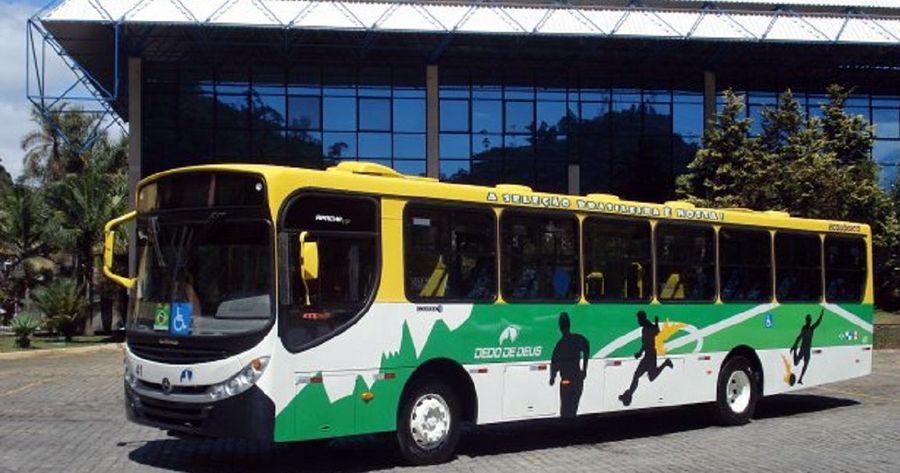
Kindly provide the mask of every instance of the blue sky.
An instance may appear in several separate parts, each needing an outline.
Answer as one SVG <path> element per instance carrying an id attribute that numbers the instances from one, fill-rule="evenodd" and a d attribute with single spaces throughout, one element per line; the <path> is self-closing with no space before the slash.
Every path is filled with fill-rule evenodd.
<path id="1" fill-rule="evenodd" d="M 0 65 L 0 163 L 14 176 L 20 175 L 23 153 L 20 146 L 21 138 L 34 127 L 29 121 L 29 112 L 30 104 L 26 98 L 25 85 L 26 68 L 25 57 L 25 26 L 28 18 L 49 2 L 48 0 L 0 0 Z M 47 70 L 61 75 L 68 72 L 58 66 L 52 66 Z"/>

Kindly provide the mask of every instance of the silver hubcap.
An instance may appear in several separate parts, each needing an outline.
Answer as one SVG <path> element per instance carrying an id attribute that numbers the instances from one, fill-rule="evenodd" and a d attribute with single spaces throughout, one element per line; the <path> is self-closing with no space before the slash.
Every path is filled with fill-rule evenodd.
<path id="1" fill-rule="evenodd" d="M 410 414 L 410 430 L 413 439 L 420 448 L 427 449 L 433 449 L 441 445 L 446 439 L 450 431 L 450 425 L 451 419 L 450 410 L 446 402 L 439 394 L 426 394 L 417 399 Z"/>
<path id="2" fill-rule="evenodd" d="M 727 391 L 726 396 L 729 406 L 734 413 L 741 413 L 745 411 L 750 403 L 751 393 L 751 386 L 750 379 L 746 372 L 738 370 L 731 373 L 726 386 Z"/>

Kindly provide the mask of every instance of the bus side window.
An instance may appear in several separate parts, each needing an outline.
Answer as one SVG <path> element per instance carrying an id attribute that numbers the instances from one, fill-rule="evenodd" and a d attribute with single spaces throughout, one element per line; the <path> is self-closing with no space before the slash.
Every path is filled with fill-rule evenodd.
<path id="1" fill-rule="evenodd" d="M 776 276 L 776 297 L 781 302 L 816 302 L 821 299 L 822 291 L 821 242 L 819 234 L 792 232 L 777 232 L 775 238 Z"/>
<path id="2" fill-rule="evenodd" d="M 649 221 L 619 219 L 599 217 L 587 217 L 583 224 L 584 278 L 585 298 L 592 302 L 632 301 L 649 300 L 652 294 L 652 285 L 651 230 Z"/>
<path id="3" fill-rule="evenodd" d="M 445 206 L 410 204 L 404 215 L 405 286 L 407 297 L 410 301 L 427 300 L 436 300 L 481 302 L 494 300 L 496 296 L 496 229 L 493 212 L 489 209 L 456 208 Z"/>
<path id="4" fill-rule="evenodd" d="M 501 279 L 504 299 L 511 301 L 575 301 L 579 295 L 579 264 L 578 221 L 574 215 L 541 213 L 506 210 L 501 217 Z"/>
<path id="5" fill-rule="evenodd" d="M 657 262 L 657 272 L 658 296 L 661 301 L 686 301 L 709 302 L 715 300 L 716 290 L 715 234 L 712 227 L 703 225 L 660 223 L 656 227 L 655 238 Z"/>
<path id="6" fill-rule="evenodd" d="M 722 300 L 726 302 L 765 302 L 771 300 L 772 292 L 772 285 L 771 236 L 767 230 L 756 230 L 732 228 L 721 228 L 719 235 L 719 252 L 721 295 Z"/>
<path id="7" fill-rule="evenodd" d="M 825 239 L 825 257 L 826 297 L 828 301 L 845 302 L 861 302 L 865 292 L 867 273 L 867 253 L 865 239 L 858 237 L 828 235 Z"/>

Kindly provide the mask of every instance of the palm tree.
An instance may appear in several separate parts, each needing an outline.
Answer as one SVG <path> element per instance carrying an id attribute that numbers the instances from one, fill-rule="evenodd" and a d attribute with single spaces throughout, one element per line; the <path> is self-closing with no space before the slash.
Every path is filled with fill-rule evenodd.
<path id="1" fill-rule="evenodd" d="M 22 184 L 14 184 L 1 196 L 0 207 L 0 274 L 7 297 L 5 307 L 9 313 L 15 312 L 16 308 L 28 295 L 31 288 L 41 275 L 54 270 L 56 265 L 47 257 L 51 250 L 49 242 L 57 241 L 58 235 L 50 224 L 51 214 L 41 191 Z"/>
<path id="2" fill-rule="evenodd" d="M 86 113 L 80 109 L 63 102 L 51 108 L 46 116 L 35 107 L 31 112 L 31 119 L 38 127 L 30 132 L 22 139 L 21 146 L 25 152 L 24 163 L 24 175 L 29 178 L 34 178 L 42 182 L 56 182 L 67 174 L 81 172 L 89 162 L 93 146 L 86 146 L 97 131 L 100 118 L 97 114 Z M 102 135 L 97 141 L 105 141 Z"/>
<path id="3" fill-rule="evenodd" d="M 94 301 L 96 282 L 98 276 L 104 224 L 127 210 L 127 178 L 124 173 L 108 173 L 111 167 L 109 160 L 116 160 L 116 146 L 111 146 L 107 152 L 95 156 L 96 160 L 88 165 L 81 173 L 67 176 L 52 188 L 52 201 L 55 212 L 55 217 L 65 238 L 66 246 L 73 254 L 72 275 L 77 285 L 83 288 L 86 300 L 90 303 Z"/>

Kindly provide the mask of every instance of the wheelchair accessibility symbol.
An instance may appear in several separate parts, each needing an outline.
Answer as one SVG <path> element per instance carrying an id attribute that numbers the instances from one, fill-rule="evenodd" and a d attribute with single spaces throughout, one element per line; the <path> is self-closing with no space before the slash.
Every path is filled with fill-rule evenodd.
<path id="1" fill-rule="evenodd" d="M 190 334 L 192 305 L 188 302 L 176 302 L 171 305 L 171 319 L 170 334 L 178 336 L 186 336 Z"/>

